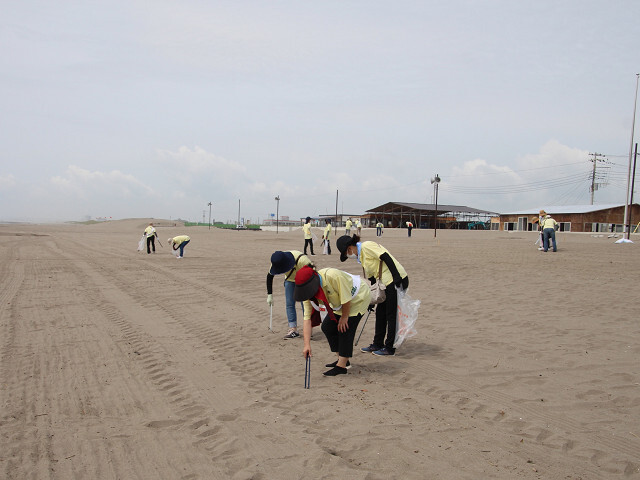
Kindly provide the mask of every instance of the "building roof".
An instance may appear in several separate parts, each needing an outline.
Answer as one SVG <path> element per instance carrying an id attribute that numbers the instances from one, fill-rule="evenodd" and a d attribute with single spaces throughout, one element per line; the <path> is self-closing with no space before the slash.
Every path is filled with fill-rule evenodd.
<path id="1" fill-rule="evenodd" d="M 538 215 L 541 209 L 550 214 L 580 214 L 589 213 L 616 208 L 624 207 L 624 204 L 616 203 L 618 204 L 582 205 L 545 206 L 511 212 L 507 213 L 503 213 L 500 215 L 515 215 L 519 214 L 532 215 Z"/>
<path id="2" fill-rule="evenodd" d="M 374 208 L 366 210 L 366 212 L 377 213 L 393 213 L 405 209 L 409 211 L 413 210 L 418 211 L 436 212 L 436 204 L 407 203 L 403 202 L 389 202 Z M 477 209 L 465 206 L 454 205 L 438 204 L 437 207 L 438 214 L 453 213 L 486 214 L 499 215 L 495 212 Z"/>

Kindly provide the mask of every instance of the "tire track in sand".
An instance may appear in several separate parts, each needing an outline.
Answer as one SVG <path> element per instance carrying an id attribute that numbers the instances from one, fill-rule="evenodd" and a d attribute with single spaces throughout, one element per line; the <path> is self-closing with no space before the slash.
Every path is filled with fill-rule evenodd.
<path id="1" fill-rule="evenodd" d="M 75 260 L 82 255 L 78 275 L 87 277 L 82 283 L 98 286 L 88 292 L 90 299 L 116 329 L 111 335 L 121 334 L 134 351 L 146 374 L 174 407 L 175 417 L 172 421 L 160 420 L 149 422 L 148 427 L 164 430 L 187 431 L 194 437 L 194 445 L 206 450 L 225 466 L 227 473 L 241 474 L 246 469 L 253 473 L 262 470 L 256 465 L 268 465 L 270 473 L 289 470 L 287 464 L 299 448 L 298 442 L 280 436 L 274 438 L 268 422 L 279 418 L 283 410 L 282 399 L 273 398 L 266 405 L 264 401 L 265 386 L 275 375 L 259 355 L 230 355 L 242 351 L 242 335 L 226 335 L 226 327 L 210 321 L 211 306 L 230 304 L 234 310 L 255 314 L 265 312 L 238 295 L 210 283 L 203 285 L 187 276 L 176 279 L 176 272 L 170 268 L 136 261 L 125 271 L 113 267 L 109 261 L 84 253 L 82 246 L 73 247 Z M 221 392 L 215 388 L 216 371 L 235 380 L 229 391 Z M 194 347 L 184 351 L 174 349 L 172 340 L 177 335 Z M 342 466 L 355 479 L 366 474 L 344 461 Z M 139 278 L 142 264 L 145 270 L 158 273 L 152 282 Z M 310 436 L 308 443 L 321 455 L 325 453 Z M 205 302 L 191 302 L 195 290 Z M 191 314 L 185 318 L 184 309 L 188 303 Z M 326 456 L 327 461 L 336 462 L 335 457 Z M 151 323 L 144 318 L 153 318 Z"/>

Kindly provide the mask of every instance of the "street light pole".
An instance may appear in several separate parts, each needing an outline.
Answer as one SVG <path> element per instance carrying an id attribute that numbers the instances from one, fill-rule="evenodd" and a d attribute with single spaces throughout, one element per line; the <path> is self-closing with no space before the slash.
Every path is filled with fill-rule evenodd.
<path id="1" fill-rule="evenodd" d="M 210 231 L 211 223 L 211 212 L 212 202 L 210 202 L 208 203 L 209 209 L 209 229 Z"/>
<path id="2" fill-rule="evenodd" d="M 434 224 L 434 238 L 438 237 L 437 236 L 437 225 L 438 203 L 438 186 L 441 180 L 437 173 L 434 178 L 431 179 L 431 184 L 435 185 L 434 186 L 435 205 Z"/>
<path id="3" fill-rule="evenodd" d="M 280 199 L 279 195 L 275 197 L 276 203 L 277 201 L 276 218 L 276 232 L 278 235 L 279 227 L 279 203 Z"/>

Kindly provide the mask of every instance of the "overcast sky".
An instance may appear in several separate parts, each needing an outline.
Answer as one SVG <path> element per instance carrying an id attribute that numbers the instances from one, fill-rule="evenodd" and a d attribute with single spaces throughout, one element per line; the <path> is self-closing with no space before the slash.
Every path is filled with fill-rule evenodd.
<path id="1" fill-rule="evenodd" d="M 275 195 L 280 195 L 280 214 L 296 218 L 334 212 L 339 189 L 338 211 L 354 215 L 389 201 L 432 203 L 432 176 L 441 175 L 438 202 L 503 212 L 540 206 L 590 203 L 591 152 L 606 154 L 606 162 L 597 162 L 596 203 L 624 203 L 636 81 L 640 68 L 640 4 L 637 0 L 435 1 L 370 0 L 176 1 L 1 1 L 0 31 L 0 220 L 48 221 L 143 217 L 201 220 L 211 201 L 215 220 L 236 219 L 240 199 L 242 216 L 256 222 L 275 212 Z"/>

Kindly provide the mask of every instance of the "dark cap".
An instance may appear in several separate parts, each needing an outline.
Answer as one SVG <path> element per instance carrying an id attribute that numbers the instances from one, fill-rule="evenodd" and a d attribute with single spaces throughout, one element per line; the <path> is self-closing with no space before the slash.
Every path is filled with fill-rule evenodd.
<path id="1" fill-rule="evenodd" d="M 294 256 L 291 252 L 277 251 L 272 254 L 271 259 L 271 267 L 269 273 L 272 275 L 276 275 L 280 274 L 285 273 L 291 270 L 295 267 L 295 260 Z"/>
<path id="2" fill-rule="evenodd" d="M 340 259 L 343 263 L 347 258 L 347 248 L 351 245 L 355 245 L 353 238 L 347 235 L 343 235 L 336 240 L 336 245 L 341 254 Z"/>

